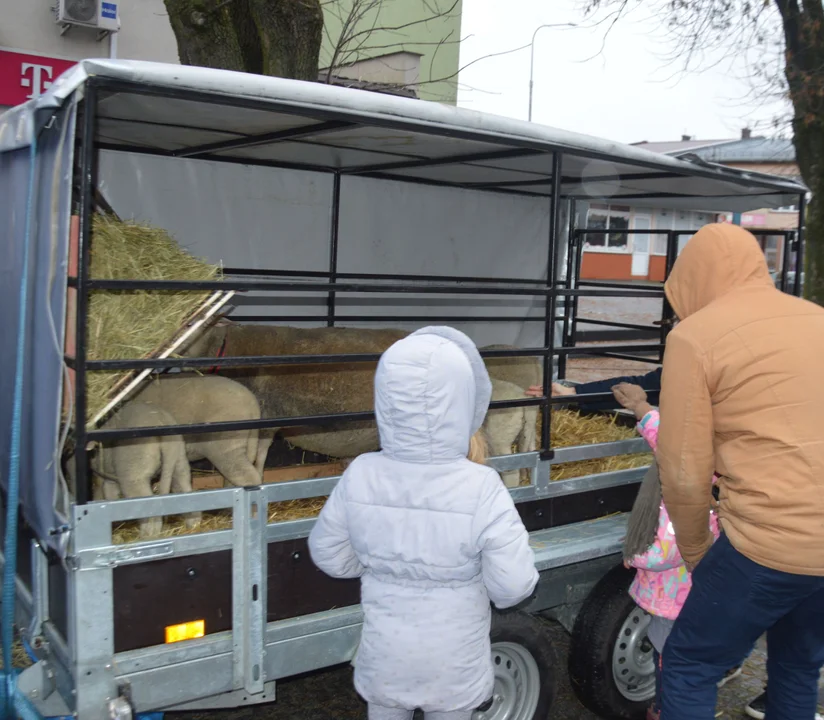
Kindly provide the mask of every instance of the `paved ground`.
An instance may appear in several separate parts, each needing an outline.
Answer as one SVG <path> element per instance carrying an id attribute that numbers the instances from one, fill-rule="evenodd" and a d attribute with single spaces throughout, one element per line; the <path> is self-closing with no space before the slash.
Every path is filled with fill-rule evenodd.
<path id="1" fill-rule="evenodd" d="M 582 318 L 647 325 L 661 318 L 663 302 L 662 298 L 642 298 L 600 297 L 596 298 L 588 297 L 583 297 L 579 299 L 578 316 Z M 598 326 L 580 323 L 579 328 L 583 330 L 593 330 Z"/>
<path id="2" fill-rule="evenodd" d="M 347 666 L 330 671 L 311 675 L 278 684 L 278 701 L 269 705 L 218 713 L 193 713 L 169 715 L 170 720 L 362 720 L 366 717 L 365 706 L 352 689 L 351 668 Z M 730 683 L 720 692 L 716 718 L 740 719 L 744 717 L 742 709 L 747 702 L 762 691 L 764 676 L 764 653 L 760 649 L 755 651 L 747 663 L 742 677 Z M 563 629 L 553 623 L 552 627 L 558 655 L 558 696 L 551 715 L 551 720 L 600 720 L 597 716 L 583 708 L 570 688 L 566 672 L 566 658 L 569 638 Z M 822 685 L 822 701 L 824 701 L 824 685 Z"/>

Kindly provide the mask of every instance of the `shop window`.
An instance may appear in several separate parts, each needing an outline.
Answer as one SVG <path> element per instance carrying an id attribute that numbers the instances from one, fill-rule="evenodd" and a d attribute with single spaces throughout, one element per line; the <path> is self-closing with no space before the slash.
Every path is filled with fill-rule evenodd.
<path id="1" fill-rule="evenodd" d="M 591 230 L 602 230 L 603 232 L 588 233 L 585 237 L 585 245 L 589 248 L 628 252 L 629 239 L 627 231 L 629 229 L 630 211 L 629 207 L 597 205 L 593 204 L 589 209 L 587 223 L 587 228 Z"/>
<path id="2" fill-rule="evenodd" d="M 656 234 L 653 235 L 652 252 L 653 255 L 658 255 L 665 256 L 667 252 L 667 235 Z"/>

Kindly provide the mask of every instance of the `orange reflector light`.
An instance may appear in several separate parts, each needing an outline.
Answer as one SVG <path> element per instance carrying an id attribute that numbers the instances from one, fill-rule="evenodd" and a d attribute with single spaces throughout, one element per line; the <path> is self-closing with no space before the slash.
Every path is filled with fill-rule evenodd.
<path id="1" fill-rule="evenodd" d="M 165 642 L 168 644 L 193 639 L 200 638 L 205 636 L 205 620 L 198 620 L 165 627 Z"/>

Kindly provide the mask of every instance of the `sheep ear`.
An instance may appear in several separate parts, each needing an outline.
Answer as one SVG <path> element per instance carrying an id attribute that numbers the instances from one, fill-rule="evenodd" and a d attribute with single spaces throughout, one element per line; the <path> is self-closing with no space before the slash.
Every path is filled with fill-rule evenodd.
<path id="1" fill-rule="evenodd" d="M 214 323 L 214 327 L 227 327 L 235 325 L 235 323 L 227 318 L 226 316 L 222 316 Z"/>

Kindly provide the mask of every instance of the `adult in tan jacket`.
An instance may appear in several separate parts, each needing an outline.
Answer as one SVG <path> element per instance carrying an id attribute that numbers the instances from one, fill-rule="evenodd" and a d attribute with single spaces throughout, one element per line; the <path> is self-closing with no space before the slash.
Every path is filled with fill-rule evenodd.
<path id="1" fill-rule="evenodd" d="M 686 244 L 665 286 L 666 295 L 680 321 L 668 338 L 663 367 L 658 455 L 663 494 L 682 556 L 694 570 L 693 587 L 664 649 L 661 720 L 710 720 L 715 717 L 716 685 L 728 668 L 741 663 L 763 632 L 768 632 L 768 719 L 812 720 L 815 715 L 819 672 L 824 662 L 824 308 L 778 291 L 771 280 L 763 253 L 753 235 L 735 225 L 717 224 L 704 227 Z M 708 522 L 713 471 L 719 475 L 722 537 L 713 545 Z"/>

